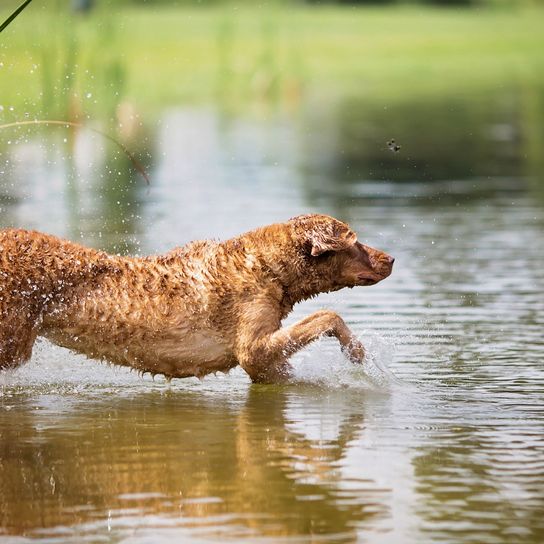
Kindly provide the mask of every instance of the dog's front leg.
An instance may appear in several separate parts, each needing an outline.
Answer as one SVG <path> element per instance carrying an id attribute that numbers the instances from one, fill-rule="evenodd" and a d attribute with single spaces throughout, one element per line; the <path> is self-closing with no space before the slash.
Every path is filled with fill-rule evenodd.
<path id="1" fill-rule="evenodd" d="M 341 349 L 352 362 L 359 363 L 363 360 L 365 353 L 364 347 L 347 326 L 342 318 L 335 312 L 326 310 L 322 310 L 314 313 L 291 326 L 279 330 L 272 335 L 271 342 L 283 345 L 283 349 L 289 357 L 297 351 L 323 336 L 336 337 L 341 345 Z"/>
<path id="2" fill-rule="evenodd" d="M 323 336 L 335 336 L 339 341 L 343 351 L 353 363 L 358 363 L 362 362 L 365 352 L 363 345 L 356 338 L 339 315 L 334 312 L 325 310 L 317 312 L 290 326 L 267 334 L 255 334 L 252 339 L 246 335 L 239 344 L 237 356 L 240 363 L 254 382 L 273 382 L 284 381 L 290 377 L 290 367 L 287 361 L 289 357 L 312 342 Z"/>

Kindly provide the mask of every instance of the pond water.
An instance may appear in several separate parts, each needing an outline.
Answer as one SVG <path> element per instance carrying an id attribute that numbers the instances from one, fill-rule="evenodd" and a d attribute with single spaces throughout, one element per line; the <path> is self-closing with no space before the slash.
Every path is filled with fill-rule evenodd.
<path id="1" fill-rule="evenodd" d="M 515 126 L 484 118 L 481 128 L 503 139 L 478 153 L 473 141 L 416 138 L 418 130 L 368 139 L 382 125 L 379 118 L 364 131 L 353 107 L 347 104 L 336 131 L 317 115 L 303 122 L 275 116 L 266 120 L 226 119 L 209 109 L 169 109 L 151 130 L 151 185 L 147 188 L 124 157 L 87 130 L 65 143 L 59 133 L 37 139 L 25 134 L 5 151 L 1 191 L 2 224 L 36 228 L 114 251 L 141 253 L 160 252 L 195 238 L 225 238 L 251 228 L 308 211 L 325 212 L 348 221 L 364 241 L 396 256 L 394 275 L 379 285 L 326 295 L 298 306 L 288 322 L 323 307 L 337 310 L 369 347 L 372 374 L 350 366 L 333 341 L 320 341 L 294 358 L 299 383 L 281 387 L 251 385 L 243 372 L 166 383 L 79 357 L 47 343 L 38 343 L 32 362 L 21 369 L 0 375 L 0 541 L 16 543 L 39 539 L 45 542 L 205 542 L 216 540 L 267 542 L 446 542 L 485 543 L 544 542 L 544 201 L 541 191 L 519 164 L 524 152 L 515 144 Z M 399 153 L 391 153 L 384 143 L 394 135 L 402 146 Z"/>

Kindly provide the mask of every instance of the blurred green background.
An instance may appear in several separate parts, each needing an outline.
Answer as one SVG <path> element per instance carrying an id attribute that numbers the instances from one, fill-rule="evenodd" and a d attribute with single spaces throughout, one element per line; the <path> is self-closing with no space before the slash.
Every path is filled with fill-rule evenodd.
<path id="1" fill-rule="evenodd" d="M 356 2 L 230 2 L 128 1 L 116 2 L 80 0 L 46 2 L 35 0 L 3 34 L 0 45 L 1 123 L 32 119 L 94 120 L 151 161 L 151 153 L 143 147 L 142 129 L 151 127 L 166 107 L 210 105 L 224 116 L 266 118 L 285 115 L 311 134 L 333 134 L 332 138 L 312 138 L 306 145 L 316 158 L 316 167 L 330 169 L 335 179 L 359 178 L 400 181 L 512 176 L 529 180 L 536 188 L 542 185 L 544 129 L 544 5 L 539 1 L 471 0 Z M 3 1 L 0 15 L 5 18 L 20 2 Z M 393 154 L 386 144 L 393 137 L 401 146 L 401 153 Z M 8 137 L 1 133 L 0 149 Z"/>

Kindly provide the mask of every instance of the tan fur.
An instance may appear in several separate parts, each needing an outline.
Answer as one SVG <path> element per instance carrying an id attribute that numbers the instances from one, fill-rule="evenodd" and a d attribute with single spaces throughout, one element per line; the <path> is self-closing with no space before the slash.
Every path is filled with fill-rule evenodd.
<path id="1" fill-rule="evenodd" d="M 190 243 L 165 255 L 141 258 L 114 256 L 34 231 L 7 229 L 0 232 L 0 368 L 14 367 L 29 359 L 36 336 L 43 336 L 55 343 L 91 357 L 170 377 L 203 376 L 212 372 L 229 370 L 239 363 L 255 382 L 276 382 L 288 379 L 290 371 L 288 357 L 322 335 L 335 336 L 352 361 L 361 362 L 365 350 L 338 315 L 329 311 L 320 311 L 287 328 L 281 328 L 281 322 L 296 303 L 322 292 L 375 283 L 391 274 L 393 259 L 386 254 L 357 242 L 355 233 L 344 223 L 325 215 L 304 215 L 286 222 L 263 227 L 223 242 L 202 241 Z"/>

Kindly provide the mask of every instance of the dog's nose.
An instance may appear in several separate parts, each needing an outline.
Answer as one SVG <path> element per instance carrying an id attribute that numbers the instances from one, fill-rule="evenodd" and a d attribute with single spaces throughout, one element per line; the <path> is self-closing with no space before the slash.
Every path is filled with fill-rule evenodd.
<path id="1" fill-rule="evenodd" d="M 388 256 L 388 261 L 390 265 L 394 265 L 392 264 L 395 262 L 395 258 L 391 256 Z"/>

